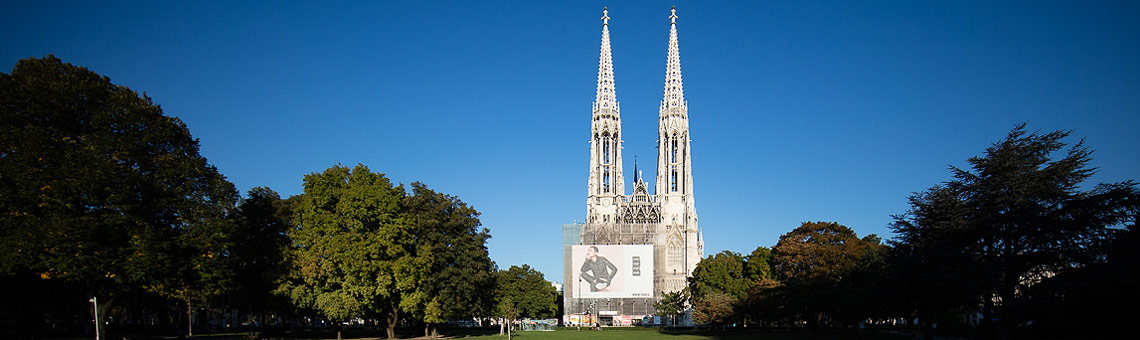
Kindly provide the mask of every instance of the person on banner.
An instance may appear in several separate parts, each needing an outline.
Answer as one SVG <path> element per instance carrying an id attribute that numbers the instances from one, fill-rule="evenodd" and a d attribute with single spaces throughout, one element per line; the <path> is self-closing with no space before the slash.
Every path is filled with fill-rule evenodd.
<path id="1" fill-rule="evenodd" d="M 581 267 L 580 272 L 580 277 L 589 283 L 590 292 L 595 292 L 604 290 L 610 286 L 618 268 L 609 261 L 609 260 L 602 256 L 598 256 L 598 248 L 595 246 L 591 246 L 587 249 L 586 258 Z"/>

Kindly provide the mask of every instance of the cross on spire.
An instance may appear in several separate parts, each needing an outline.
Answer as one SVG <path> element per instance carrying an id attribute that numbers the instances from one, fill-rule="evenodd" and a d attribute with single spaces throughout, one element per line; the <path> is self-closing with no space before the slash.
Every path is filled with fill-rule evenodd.
<path id="1" fill-rule="evenodd" d="M 674 5 L 671 10 L 671 15 L 669 18 L 671 19 L 671 23 L 674 24 L 676 24 L 676 20 L 677 18 L 676 13 L 676 9 Z"/>
<path id="2" fill-rule="evenodd" d="M 608 16 L 608 7 L 604 7 L 603 10 L 603 17 L 601 18 L 603 21 L 603 25 L 608 25 L 608 20 L 610 19 Z"/>

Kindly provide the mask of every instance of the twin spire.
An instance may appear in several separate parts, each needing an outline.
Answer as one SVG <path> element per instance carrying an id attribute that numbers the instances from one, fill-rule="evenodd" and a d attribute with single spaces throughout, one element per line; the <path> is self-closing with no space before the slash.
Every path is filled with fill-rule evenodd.
<path id="1" fill-rule="evenodd" d="M 620 157 L 621 151 L 619 102 L 616 98 L 613 63 L 610 39 L 608 8 L 603 8 L 602 20 L 603 24 L 597 81 L 597 91 L 593 109 L 590 194 L 599 196 L 622 195 L 624 191 Z M 687 107 L 684 97 L 676 23 L 676 10 L 673 6 L 670 17 L 670 28 L 663 98 L 660 105 L 660 124 L 658 152 L 658 190 L 672 193 L 691 194 L 691 183 L 689 167 Z M 635 182 L 641 179 L 635 172 Z"/>
<path id="2" fill-rule="evenodd" d="M 669 19 L 671 20 L 668 50 L 664 96 L 661 105 L 662 112 L 678 109 L 688 105 L 684 100 L 676 22 L 677 17 L 675 7 L 672 7 Z M 608 13 L 608 8 L 604 6 L 602 19 L 603 23 L 597 84 L 596 105 L 606 108 L 616 108 L 617 104 L 614 82 L 614 76 L 610 36 L 608 25 L 609 18 Z"/>

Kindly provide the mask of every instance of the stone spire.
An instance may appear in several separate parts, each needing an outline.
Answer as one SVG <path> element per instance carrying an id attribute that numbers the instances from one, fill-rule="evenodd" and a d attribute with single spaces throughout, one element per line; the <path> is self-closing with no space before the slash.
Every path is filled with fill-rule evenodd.
<path id="1" fill-rule="evenodd" d="M 666 261 L 663 268 L 666 273 L 662 278 L 662 292 L 682 290 L 686 285 L 686 280 L 703 256 L 703 238 L 699 228 L 694 196 L 689 127 L 686 102 L 684 97 L 676 19 L 676 11 L 674 7 L 669 18 L 671 19 L 663 99 L 660 105 L 659 118 L 657 179 L 655 194 L 662 205 L 662 223 L 673 228 L 665 228 L 659 244 L 664 244 Z"/>
<path id="2" fill-rule="evenodd" d="M 683 90 L 683 85 L 676 25 L 676 9 L 673 7 L 670 18 L 671 19 L 670 34 L 668 44 L 668 49 L 664 97 L 661 104 L 661 110 L 662 114 L 684 114 L 687 109 L 687 104 L 684 99 Z"/>
<path id="3" fill-rule="evenodd" d="M 664 95 L 660 105 L 659 118 L 659 127 L 657 183 L 655 188 L 656 194 L 692 196 L 692 178 L 690 166 L 689 129 L 687 113 L 687 103 L 684 98 L 682 77 L 676 23 L 676 11 L 674 7 L 669 18 L 671 19 L 664 88 Z"/>
<path id="4" fill-rule="evenodd" d="M 620 105 L 616 98 L 612 57 L 608 24 L 608 9 L 603 8 L 603 23 L 597 82 L 597 91 L 592 112 L 590 171 L 588 182 L 587 222 L 612 222 L 616 217 L 616 205 L 618 200 L 613 197 L 624 195 L 624 183 L 621 151 L 622 147 L 621 134 Z"/>
<path id="5" fill-rule="evenodd" d="M 601 49 L 599 59 L 599 66 L 597 78 L 597 92 L 595 102 L 595 113 L 598 113 L 598 106 L 607 109 L 613 109 L 616 115 L 617 108 L 611 47 L 610 42 L 610 34 L 608 28 L 608 9 L 604 8 L 602 18 L 603 22 L 601 44 Z"/>

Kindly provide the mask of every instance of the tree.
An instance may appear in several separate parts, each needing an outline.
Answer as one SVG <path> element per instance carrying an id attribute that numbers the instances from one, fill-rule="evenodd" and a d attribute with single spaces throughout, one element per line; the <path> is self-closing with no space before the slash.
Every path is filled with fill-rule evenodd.
<path id="1" fill-rule="evenodd" d="M 1051 277 L 1094 263 L 1103 258 L 1103 246 L 1113 235 L 1115 228 L 1134 218 L 1140 201 L 1135 183 L 1131 181 L 1097 185 L 1086 191 L 1081 190 L 1081 184 L 1096 171 L 1088 165 L 1093 151 L 1081 141 L 1070 147 L 1064 140 L 1070 135 L 1070 131 L 1028 132 L 1025 124 L 1019 124 L 1004 139 L 987 148 L 983 155 L 970 158 L 968 170 L 950 166 L 952 180 L 910 197 L 911 211 L 896 218 L 893 228 L 897 235 L 896 247 L 919 261 L 927 261 L 947 265 L 943 267 L 916 265 L 908 267 L 916 281 L 923 277 L 944 278 L 951 275 L 964 275 L 972 283 L 948 297 L 932 291 L 919 291 L 916 300 L 935 300 L 927 306 L 958 306 L 962 308 L 979 308 L 986 321 L 999 320 L 1004 331 L 1010 331 L 1024 320 L 1029 292 L 1032 286 Z M 940 257 L 954 259 L 953 263 L 940 263 Z"/>
<path id="2" fill-rule="evenodd" d="M 746 276 L 744 259 L 740 254 L 726 250 L 701 260 L 695 268 L 689 280 L 689 285 L 692 296 L 695 301 L 714 293 L 724 293 L 734 298 L 739 299 L 745 296 L 750 282 Z"/>
<path id="3" fill-rule="evenodd" d="M 289 270 L 283 258 L 291 243 L 286 234 L 289 230 L 292 208 L 276 192 L 266 187 L 256 187 L 249 190 L 246 197 L 239 204 L 233 217 L 234 229 L 230 234 L 229 256 L 234 274 L 234 287 L 230 295 L 238 307 L 248 307 L 253 314 L 263 318 L 259 323 L 264 324 L 264 313 L 274 310 L 279 311 L 289 304 L 278 294 L 273 294 L 279 282 Z"/>
<path id="4" fill-rule="evenodd" d="M 520 266 L 512 265 L 509 269 L 498 271 L 496 275 L 495 295 L 496 305 L 496 316 L 505 319 L 508 323 L 518 317 L 537 318 L 552 318 L 557 310 L 557 291 L 544 277 L 542 273 L 524 264 Z"/>
<path id="5" fill-rule="evenodd" d="M 744 276 L 748 281 L 748 288 L 744 297 L 740 302 L 740 312 L 745 318 L 745 324 L 752 322 L 764 323 L 773 312 L 774 308 L 769 302 L 767 296 L 769 291 L 780 286 L 780 282 L 776 280 L 776 274 L 772 268 L 772 256 L 769 247 L 759 246 L 744 259 Z"/>
<path id="6" fill-rule="evenodd" d="M 1031 287 L 1025 292 L 1027 301 L 1026 318 L 1035 321 L 1025 334 L 1027 338 L 1110 338 L 1126 332 L 1132 327 L 1133 316 L 1129 313 L 1120 313 L 1140 303 L 1140 292 L 1136 288 L 1136 282 L 1140 282 L 1140 232 L 1137 228 L 1137 219 L 1133 218 L 1132 222 L 1123 229 L 1115 231 L 1103 250 L 1105 256 L 1102 260 L 1062 272 Z"/>
<path id="7" fill-rule="evenodd" d="M 144 295 L 159 284 L 166 293 L 173 287 L 201 292 L 213 289 L 201 286 L 213 279 L 206 272 L 194 271 L 194 264 L 210 263 L 216 232 L 225 232 L 219 223 L 236 200 L 237 191 L 199 152 L 198 142 L 179 119 L 164 115 L 162 109 L 150 99 L 82 67 L 70 65 L 50 55 L 42 59 L 30 58 L 19 61 L 9 74 L 0 74 L 0 259 L 0 274 L 29 273 L 43 280 L 61 280 L 75 285 L 89 296 L 100 296 L 99 316 L 104 316 L 116 297 Z"/>
<path id="8" fill-rule="evenodd" d="M 676 326 L 676 316 L 684 312 L 687 307 L 689 299 L 689 295 L 687 290 L 681 290 L 663 294 L 660 300 L 654 303 L 654 308 L 657 312 L 660 315 L 668 317 L 672 320 L 671 325 Z"/>
<path id="9" fill-rule="evenodd" d="M 693 305 L 694 321 L 698 323 L 725 323 L 737 315 L 734 311 L 738 309 L 741 301 L 745 299 L 752 283 L 746 276 L 744 257 L 739 254 L 728 250 L 714 255 L 710 255 L 698 263 L 689 280 L 689 288 Z"/>
<path id="10" fill-rule="evenodd" d="M 857 266 L 859 258 L 863 256 L 871 245 L 859 239 L 852 229 L 834 222 L 804 222 L 801 226 L 781 236 L 777 244 L 771 251 L 777 274 L 782 280 L 820 280 L 837 282 Z"/>
<path id="11" fill-rule="evenodd" d="M 729 294 L 717 291 L 706 295 L 699 300 L 695 300 L 693 308 L 693 318 L 694 322 L 700 324 L 723 325 L 731 322 L 737 316 L 736 307 L 740 302 L 738 298 Z"/>
<path id="12" fill-rule="evenodd" d="M 420 299 L 413 302 L 414 313 L 425 323 L 425 336 L 439 336 L 433 325 L 466 316 L 487 316 L 494 313 L 490 308 L 494 283 L 494 265 L 489 257 L 486 242 L 490 235 L 486 228 L 480 228 L 479 213 L 457 197 L 436 192 L 421 183 L 411 183 L 412 195 L 406 196 L 402 204 L 404 214 L 413 227 L 414 246 L 415 256 L 431 257 L 431 267 L 415 295 Z"/>
<path id="13" fill-rule="evenodd" d="M 287 279 L 279 289 L 289 295 L 299 307 L 314 309 L 338 324 L 338 338 L 340 338 L 339 325 L 344 321 L 374 313 L 387 314 L 387 338 L 394 339 L 400 311 L 416 292 L 431 265 L 430 257 L 413 256 L 413 227 L 401 212 L 400 205 L 404 197 L 403 188 L 394 186 L 381 174 L 371 172 L 367 167 L 358 164 L 353 170 L 340 165 L 305 176 L 304 193 L 294 212 L 294 227 L 288 232 L 293 245 L 288 255 L 293 264 Z"/>
<path id="14" fill-rule="evenodd" d="M 772 257 L 770 248 L 759 246 L 744 259 L 744 274 L 746 279 L 753 282 L 759 282 L 769 280 L 775 280 L 776 276 L 771 267 Z"/>
<path id="15" fill-rule="evenodd" d="M 778 305 L 782 306 L 782 312 L 786 317 L 809 321 L 809 325 L 814 326 L 831 319 L 844 322 L 853 322 L 863 317 L 850 312 L 851 308 L 859 306 L 860 298 L 870 293 L 867 289 L 856 290 L 850 289 L 854 278 L 860 277 L 860 269 L 869 268 L 868 263 L 878 261 L 882 247 L 877 236 L 871 235 L 861 239 L 849 228 L 834 222 L 804 222 L 801 226 L 781 236 L 771 253 L 777 276 L 782 279 L 783 285 L 771 293 L 770 297 Z"/>

